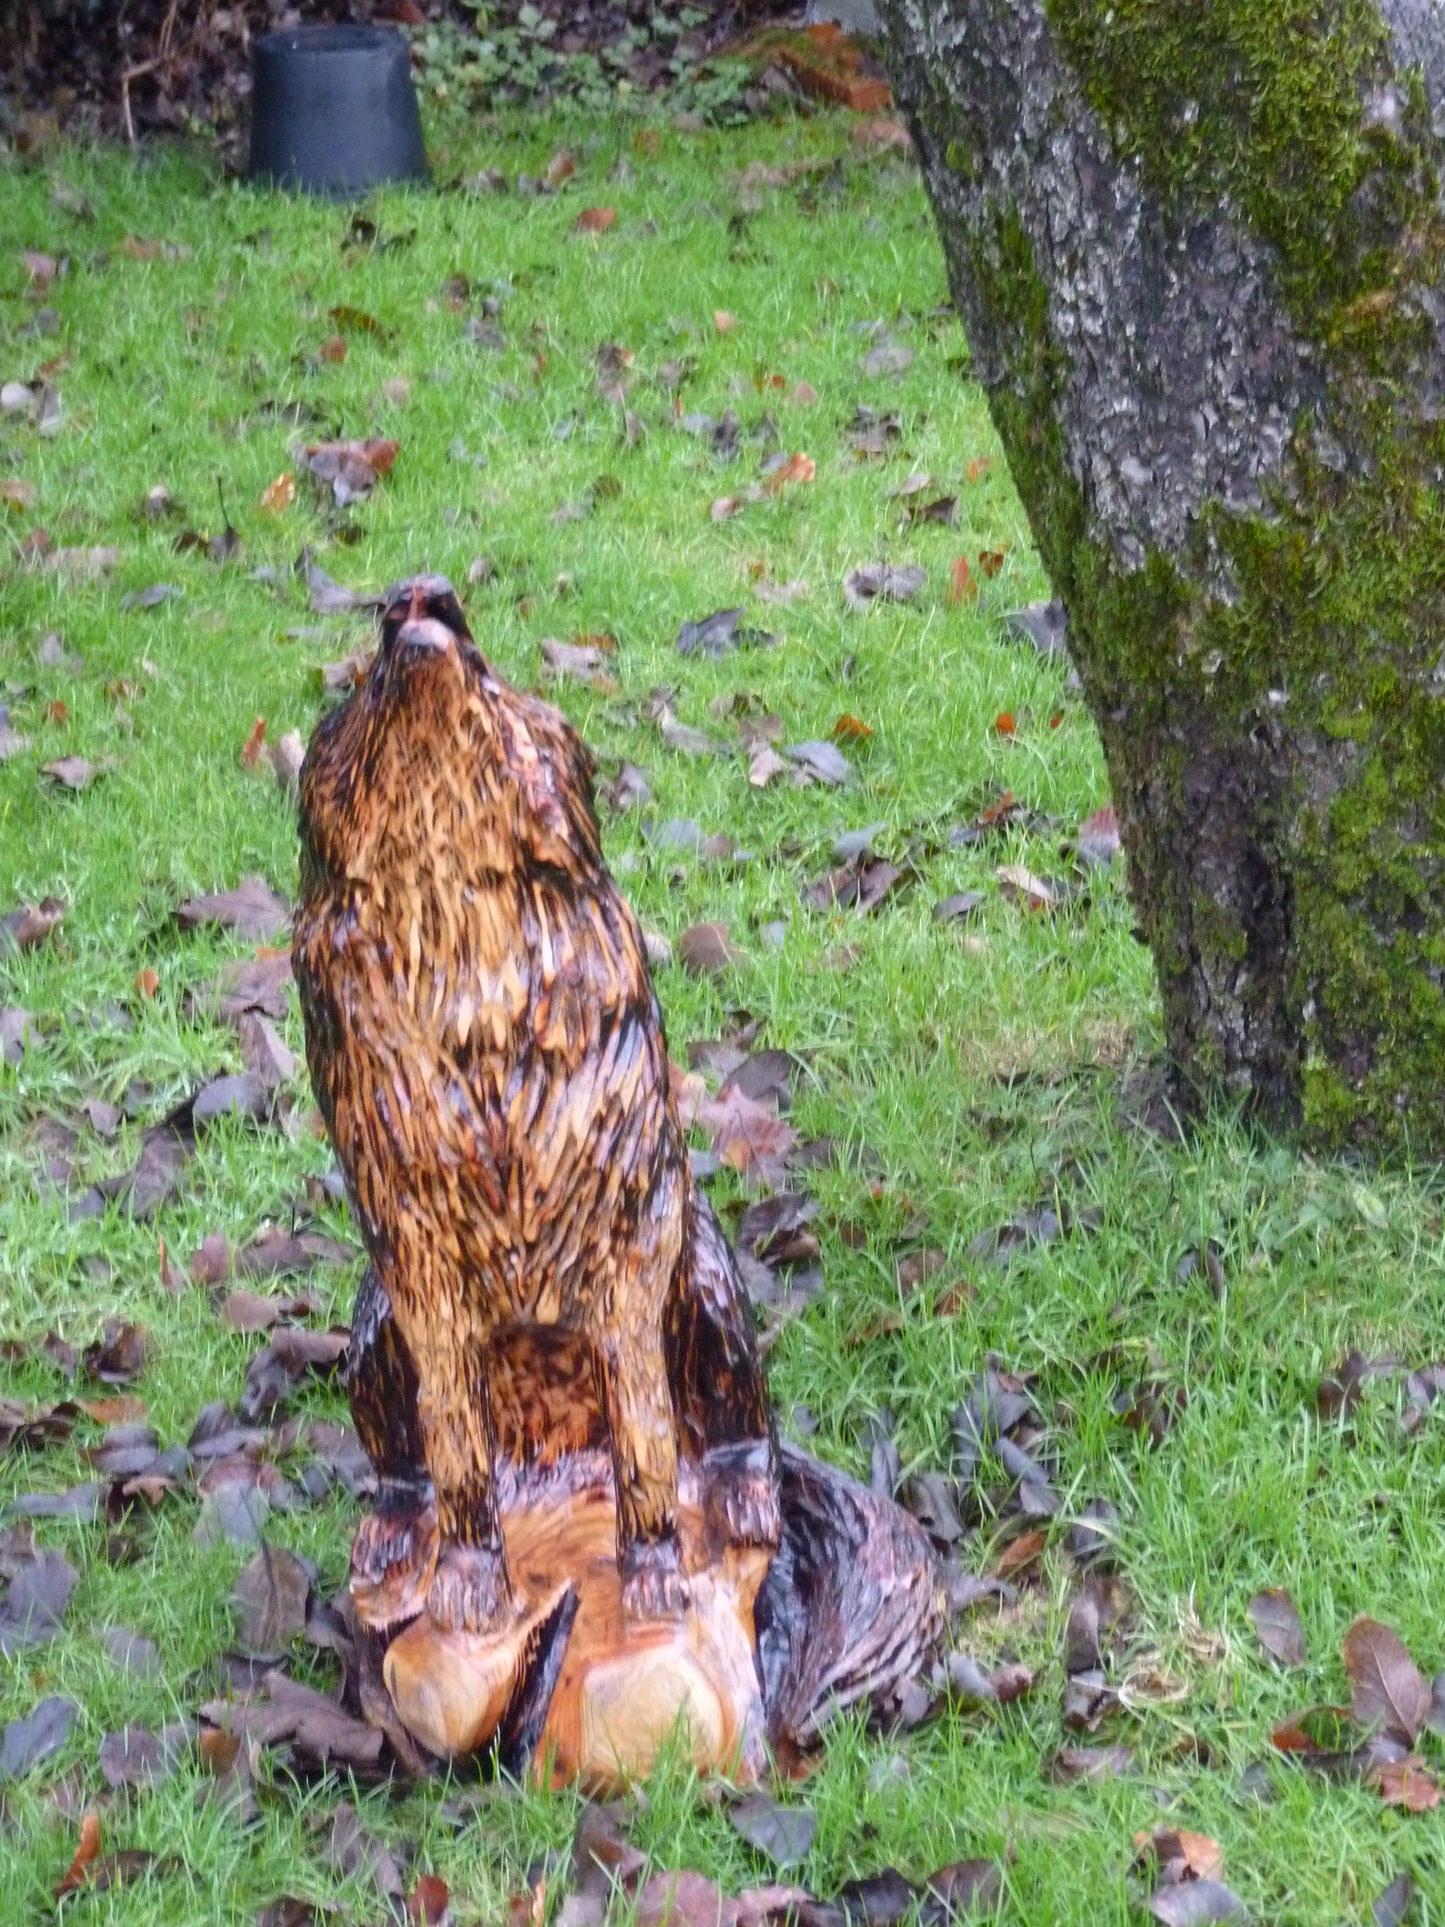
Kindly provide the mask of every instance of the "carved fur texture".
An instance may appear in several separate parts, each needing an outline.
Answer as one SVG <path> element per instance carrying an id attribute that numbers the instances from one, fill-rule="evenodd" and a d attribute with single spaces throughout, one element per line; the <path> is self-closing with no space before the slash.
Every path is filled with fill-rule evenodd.
<path id="1" fill-rule="evenodd" d="M 292 944 L 312 1081 L 399 1336 L 352 1383 L 391 1498 L 433 1486 L 441 1550 L 427 1605 L 439 1622 L 481 1631 L 513 1610 L 493 1485 L 495 1453 L 546 1461 L 606 1438 L 615 1464 L 619 1550 L 630 1607 L 644 1618 L 678 1611 L 686 1593 L 675 1550 L 678 1452 L 744 1445 L 739 1536 L 776 1544 L 777 1480 L 769 1409 L 746 1304 L 726 1242 L 693 1185 L 669 1089 L 666 1040 L 638 923 L 603 864 L 587 747 L 555 708 L 505 685 L 476 648 L 450 584 L 423 576 L 388 595 L 377 660 L 350 698 L 318 724 L 301 775 L 301 891 Z M 395 1419 L 414 1399 L 418 1425 Z"/>

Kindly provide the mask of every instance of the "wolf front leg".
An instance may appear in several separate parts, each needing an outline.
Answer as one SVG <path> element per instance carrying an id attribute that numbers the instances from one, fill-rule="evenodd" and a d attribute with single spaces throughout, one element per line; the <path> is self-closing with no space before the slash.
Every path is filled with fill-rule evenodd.
<path id="1" fill-rule="evenodd" d="M 400 1198 L 394 1201 L 394 1230 L 385 1264 L 377 1262 L 400 1335 L 415 1367 L 417 1426 L 435 1499 L 440 1546 L 426 1601 L 427 1611 L 439 1628 L 480 1633 L 506 1623 L 515 1608 L 493 1487 L 493 1441 L 487 1377 L 487 1326 L 477 1297 L 467 1289 L 458 1248 L 433 1228 L 446 1222 L 429 1200 L 426 1210 Z"/>
<path id="2" fill-rule="evenodd" d="M 381 1632 L 421 1613 L 432 1578 L 438 1554 L 438 1520 L 418 1414 L 418 1378 L 415 1364 L 397 1325 L 391 1302 L 374 1266 L 368 1265 L 356 1294 L 345 1371 L 345 1383 L 358 1438 L 377 1475 L 378 1488 L 373 1509 L 364 1515 L 354 1536 L 351 1554 L 351 1593 L 362 1622 Z"/>
<path id="3" fill-rule="evenodd" d="M 677 1453 L 676 1426 L 661 1336 L 656 1321 L 639 1322 L 608 1334 L 597 1344 L 600 1401 L 607 1420 L 613 1460 L 617 1511 L 617 1546 L 624 1612 L 634 1620 L 678 1618 L 687 1606 L 689 1595 L 681 1565 L 677 1537 Z"/>

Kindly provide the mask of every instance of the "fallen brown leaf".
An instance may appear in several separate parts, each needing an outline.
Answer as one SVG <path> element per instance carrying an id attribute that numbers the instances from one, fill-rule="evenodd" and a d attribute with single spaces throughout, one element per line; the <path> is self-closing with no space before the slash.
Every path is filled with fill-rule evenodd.
<path id="1" fill-rule="evenodd" d="M 738 1089 L 725 1087 L 716 1098 L 703 1097 L 696 1107 L 693 1120 L 711 1136 L 712 1145 L 721 1162 L 741 1174 L 776 1172 L 797 1141 L 796 1134 L 773 1106 L 750 1097 Z"/>
<path id="2" fill-rule="evenodd" d="M 574 232 L 583 235 L 604 233 L 615 225 L 618 216 L 614 207 L 591 207 L 581 211 L 574 223 Z"/>
<path id="3" fill-rule="evenodd" d="M 0 917 L 0 956 L 10 949 L 24 953 L 46 941 L 59 926 L 65 915 L 65 906 L 59 898 L 47 897 L 37 906 L 23 906 Z"/>
<path id="4" fill-rule="evenodd" d="M 318 480 L 330 485 L 337 504 L 343 507 L 368 495 L 378 480 L 388 474 L 397 459 L 399 445 L 394 439 L 368 438 L 307 444 L 302 452 L 305 466 Z"/>
<path id="5" fill-rule="evenodd" d="M 232 1593 L 243 1650 L 253 1653 L 278 1653 L 304 1630 L 311 1575 L 294 1553 L 263 1541 L 258 1550 L 239 1575 Z"/>
<path id="6" fill-rule="evenodd" d="M 80 756 L 67 756 L 42 765 L 41 773 L 58 785 L 73 792 L 79 792 L 88 788 L 101 772 L 96 766 Z"/>
<path id="7" fill-rule="evenodd" d="M 100 1852 L 101 1836 L 98 1814 L 93 1810 L 89 1810 L 83 1815 L 78 1843 L 68 1871 L 54 1890 L 54 1897 L 58 1900 L 82 1886 L 86 1882 L 87 1871 Z"/>
<path id="8" fill-rule="evenodd" d="M 101 1338 L 86 1348 L 80 1357 L 84 1374 L 105 1384 L 122 1385 L 131 1383 L 144 1372 L 150 1349 L 150 1337 L 145 1327 L 135 1322 L 107 1319 Z"/>
<path id="9" fill-rule="evenodd" d="M 1343 1659 L 1352 1690 L 1353 1717 L 1366 1728 L 1380 1727 L 1413 1745 L 1431 1712 L 1431 1690 L 1398 1635 L 1378 1622 L 1361 1615 L 1350 1627 L 1343 1642 Z"/>
<path id="10" fill-rule="evenodd" d="M 1109 1779 L 1128 1771 L 1132 1763 L 1132 1748 L 1118 1743 L 1112 1746 L 1067 1748 L 1060 1749 L 1045 1762 L 1045 1777 L 1055 1784 L 1064 1785 L 1080 1782 L 1097 1782 Z"/>
<path id="11" fill-rule="evenodd" d="M 1004 865 L 997 870 L 996 875 L 1001 893 L 1010 901 L 1029 911 L 1040 912 L 1055 908 L 1058 900 L 1054 886 L 1046 880 L 1036 876 L 1023 865 Z"/>
<path id="12" fill-rule="evenodd" d="M 816 468 L 813 459 L 803 452 L 797 452 L 790 456 L 787 461 L 769 475 L 764 485 L 767 493 L 776 495 L 787 485 L 795 483 L 811 483 L 815 478 Z"/>
<path id="13" fill-rule="evenodd" d="M 1218 1842 L 1209 1836 L 1185 1830 L 1159 1827 L 1152 1834 L 1136 1833 L 1133 1839 L 1142 1871 L 1157 1869 L 1159 1878 L 1169 1884 L 1177 1884 L 1186 1880 L 1215 1880 L 1223 1873 L 1224 1857 Z"/>
<path id="14" fill-rule="evenodd" d="M 764 790 L 789 767 L 768 742 L 762 742 L 751 753 L 749 760 L 749 782 L 752 787 Z"/>
<path id="15" fill-rule="evenodd" d="M 1087 867 L 1108 867 L 1119 853 L 1122 846 L 1116 810 L 1113 804 L 1108 804 L 1084 818 L 1080 823 L 1076 840 L 1080 862 Z"/>
<path id="16" fill-rule="evenodd" d="M 1033 1566 L 1042 1555 L 1047 1545 L 1047 1533 L 1041 1529 L 1035 1529 L 1022 1534 L 1006 1546 L 990 1569 L 990 1576 L 1000 1579 L 1009 1579 Z"/>
<path id="17" fill-rule="evenodd" d="M 175 913 L 182 928 L 192 929 L 208 925 L 230 930 L 256 943 L 282 933 L 290 923 L 291 905 L 274 892 L 260 876 L 250 875 L 243 878 L 233 890 L 196 896 L 183 902 Z"/>
<path id="18" fill-rule="evenodd" d="M 1421 1814 L 1435 1810 L 1441 1803 L 1442 1787 L 1430 1769 L 1418 1755 L 1413 1754 L 1401 1761 L 1383 1763 L 1371 1771 L 1367 1783 L 1376 1788 L 1385 1804 L 1397 1806 L 1412 1814 Z"/>
<path id="19" fill-rule="evenodd" d="M 1251 1597 L 1247 1610 L 1257 1636 L 1266 1653 L 1284 1667 L 1303 1666 L 1307 1661 L 1304 1632 L 1298 1611 L 1288 1591 L 1280 1588 L 1268 1588 Z"/>
<path id="20" fill-rule="evenodd" d="M 731 942 L 726 923 L 711 922 L 694 925 L 683 931 L 678 939 L 677 948 L 678 957 L 685 971 L 692 976 L 721 976 L 746 959 L 746 954 Z"/>
<path id="21" fill-rule="evenodd" d="M 447 1883 L 437 1875 L 425 1875 L 418 1880 L 406 1902 L 406 1917 L 410 1927 L 446 1927 L 449 1899 Z M 542 1927 L 539 1919 L 536 1927 Z"/>
<path id="22" fill-rule="evenodd" d="M 1148 1902 L 1149 1914 L 1164 1927 L 1209 1927 L 1210 1923 L 1244 1918 L 1246 1910 L 1236 1894 L 1215 1880 L 1199 1879 L 1161 1887 Z"/>
<path id="23" fill-rule="evenodd" d="M 216 1232 L 206 1236 L 192 1257 L 189 1268 L 192 1281 L 199 1285 L 209 1285 L 222 1282 L 231 1275 L 231 1258 L 228 1243 L 223 1233 Z"/>

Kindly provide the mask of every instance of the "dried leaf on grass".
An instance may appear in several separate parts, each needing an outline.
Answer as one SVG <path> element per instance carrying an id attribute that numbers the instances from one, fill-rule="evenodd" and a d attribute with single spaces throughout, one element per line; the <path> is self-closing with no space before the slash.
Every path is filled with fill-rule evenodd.
<path id="1" fill-rule="evenodd" d="M 1408 1874 L 1401 1874 L 1377 1897 L 1372 1908 L 1373 1927 L 1402 1927 L 1413 1912 L 1415 1893 L 1414 1882 Z"/>
<path id="2" fill-rule="evenodd" d="M 863 372 L 871 378 L 900 376 L 912 366 L 915 358 L 914 351 L 892 339 L 886 338 L 864 356 L 862 364 Z"/>
<path id="3" fill-rule="evenodd" d="M 224 1118 L 238 1118 L 260 1121 L 271 1113 L 271 1088 L 256 1072 L 247 1072 L 216 1077 L 201 1087 L 190 1102 L 190 1121 L 193 1129 L 201 1129 Z"/>
<path id="4" fill-rule="evenodd" d="M 1248 1613 L 1261 1645 L 1269 1656 L 1285 1667 L 1299 1667 L 1308 1663 L 1303 1625 L 1291 1595 L 1286 1589 L 1270 1588 L 1257 1593 L 1249 1602 Z"/>
<path id="5" fill-rule="evenodd" d="M 0 1782 L 19 1778 L 59 1752 L 67 1742 L 80 1709 L 74 1701 L 60 1696 L 50 1696 L 41 1700 L 27 1716 L 7 1722 L 0 1737 Z"/>
<path id="6" fill-rule="evenodd" d="M 85 1882 L 89 1868 L 100 1853 L 101 1837 L 99 1818 L 93 1809 L 83 1815 L 77 1846 L 69 1869 L 54 1890 L 54 1897 L 57 1901 L 81 1887 Z"/>
<path id="7" fill-rule="evenodd" d="M 298 1069 L 298 1059 L 284 1042 L 272 1022 L 258 1012 L 246 1012 L 237 1022 L 236 1029 L 241 1055 L 248 1072 L 255 1077 L 268 1097 L 291 1079 Z"/>
<path id="8" fill-rule="evenodd" d="M 1246 1910 L 1238 1897 L 1229 1888 L 1214 1880 L 1200 1879 L 1162 1888 L 1153 1895 L 1147 1905 L 1150 1915 L 1166 1927 L 1208 1927 L 1208 1923 L 1245 1918 Z"/>
<path id="9" fill-rule="evenodd" d="M 594 688 L 603 694 L 618 694 L 621 687 L 608 667 L 608 653 L 594 643 L 569 644 L 546 636 L 538 642 L 539 652 L 544 662 L 557 679 L 574 681 Z"/>
<path id="10" fill-rule="evenodd" d="M 1379 1792 L 1384 1804 L 1396 1806 L 1415 1815 L 1433 1811 L 1441 1804 L 1442 1788 L 1434 1774 L 1419 1755 L 1412 1754 L 1405 1759 L 1395 1762 L 1383 1762 L 1368 1774 L 1368 1783 Z"/>
<path id="11" fill-rule="evenodd" d="M 180 1188 L 185 1169 L 196 1145 L 188 1108 L 183 1106 L 177 1114 L 144 1132 L 137 1162 L 132 1168 L 95 1186 L 98 1196 L 123 1202 L 130 1216 L 138 1222 L 148 1222 Z"/>
<path id="12" fill-rule="evenodd" d="M 375 1774 L 385 1740 L 381 1731 L 354 1718 L 328 1696 L 273 1669 L 264 1673 L 257 1687 L 244 1695 L 230 1695 L 207 1702 L 199 1710 L 203 1722 L 261 1746 L 289 1743 L 307 1763 L 333 1764 Z"/>
<path id="13" fill-rule="evenodd" d="M 46 941 L 60 925 L 66 913 L 66 907 L 60 899 L 48 896 L 37 906 L 24 906 L 0 916 L 0 956 L 8 950 L 25 952 Z"/>
<path id="14" fill-rule="evenodd" d="M 308 444 L 298 451 L 298 458 L 313 476 L 330 487 L 337 505 L 343 507 L 365 498 L 394 465 L 400 446 L 394 439 L 368 438 L 363 440 L 337 441 Z"/>
<path id="15" fill-rule="evenodd" d="M 759 789 L 766 789 L 780 776 L 784 774 L 788 766 L 784 760 L 769 743 L 762 742 L 749 755 L 748 773 L 750 786 Z"/>
<path id="16" fill-rule="evenodd" d="M 796 1134 L 770 1104 L 758 1101 L 735 1089 L 721 1091 L 716 1098 L 705 1098 L 696 1106 L 695 1123 L 710 1134 L 713 1148 L 722 1163 L 743 1176 L 767 1178 L 769 1173 L 780 1174 L 787 1156 L 797 1143 Z"/>
<path id="17" fill-rule="evenodd" d="M 1218 1842 L 1209 1836 L 1180 1829 L 1160 1827 L 1151 1834 L 1136 1833 L 1134 1843 L 1138 1852 L 1138 1867 L 1141 1872 L 1151 1875 L 1162 1885 L 1177 1885 L 1190 1881 L 1213 1880 L 1223 1873 L 1224 1856 Z"/>
<path id="18" fill-rule="evenodd" d="M 1048 880 L 1036 876 L 1023 865 L 1001 865 L 996 874 L 1001 894 L 1009 901 L 1028 911 L 1048 911 L 1058 907 L 1061 898 L 1058 886 Z"/>
<path id="19" fill-rule="evenodd" d="M 770 633 L 744 626 L 743 619 L 746 612 L 742 606 L 715 611 L 696 621 L 686 621 L 680 626 L 675 646 L 682 656 L 718 659 L 740 647 L 767 647 L 776 640 Z"/>
<path id="20" fill-rule="evenodd" d="M 307 1566 L 293 1553 L 263 1540 L 257 1552 L 238 1576 L 232 1596 L 237 1612 L 239 1633 L 243 1650 L 253 1653 L 279 1653 L 305 1629 L 312 1578 Z"/>
<path id="21" fill-rule="evenodd" d="M 159 1735 L 142 1726 L 129 1726 L 106 1734 L 101 1741 L 98 1760 L 102 1776 L 112 1790 L 125 1786 L 144 1787 L 153 1785 L 171 1776 L 190 1741 L 191 1731 L 184 1722 L 175 1722 L 165 1728 Z"/>
<path id="22" fill-rule="evenodd" d="M 0 1060 L 11 1066 L 18 1066 L 23 1060 L 27 1049 L 36 1032 L 34 1016 L 30 1011 L 14 1006 L 0 1007 Z"/>
<path id="23" fill-rule="evenodd" d="M 746 960 L 746 954 L 731 941 L 726 923 L 709 922 L 691 926 L 682 932 L 677 941 L 677 954 L 683 969 L 691 976 L 723 976 Z"/>
<path id="24" fill-rule="evenodd" d="M 684 1871 L 655 1873 L 636 1893 L 636 1927 L 758 1927 L 811 1900 L 803 1889 L 777 1886 L 746 1890 L 735 1897 L 728 1896 L 698 1872 Z"/>
<path id="25" fill-rule="evenodd" d="M 333 1815 L 326 1845 L 326 1858 L 345 1876 L 365 1876 L 381 1895 L 396 1903 L 404 1891 L 404 1880 L 396 1858 L 376 1834 L 362 1824 L 360 1817 L 351 1802 L 342 1802 Z"/>
<path id="26" fill-rule="evenodd" d="M 281 897 L 259 876 L 249 874 L 232 890 L 195 896 L 182 903 L 176 913 L 177 922 L 186 929 L 210 926 L 233 931 L 245 939 L 259 943 L 283 933 L 290 924 L 291 904 Z"/>
<path id="27" fill-rule="evenodd" d="M 41 773 L 58 786 L 74 793 L 87 789 L 103 771 L 82 757 L 73 755 L 51 761 L 41 766 Z"/>
<path id="28" fill-rule="evenodd" d="M 879 562 L 855 567 L 845 575 L 843 587 L 846 602 L 853 608 L 860 608 L 878 600 L 903 603 L 911 600 L 926 583 L 926 569 L 916 565 L 894 566 Z"/>
<path id="29" fill-rule="evenodd" d="M 1413 1745 L 1431 1713 L 1431 1689 L 1398 1636 L 1380 1623 L 1361 1615 L 1350 1627 L 1343 1642 L 1343 1659 L 1352 1690 L 1353 1717 L 1366 1728 L 1379 1728 Z"/>
<path id="30" fill-rule="evenodd" d="M 1130 1770 L 1133 1759 L 1132 1749 L 1125 1745 L 1118 1744 L 1104 1747 L 1081 1747 L 1060 1749 L 1045 1762 L 1045 1777 L 1055 1784 L 1064 1785 L 1080 1782 L 1098 1782 L 1113 1778 Z"/>
<path id="31" fill-rule="evenodd" d="M 981 908 L 985 900 L 982 891 L 966 890 L 949 896 L 935 903 L 932 910 L 932 919 L 935 923 L 944 924 L 966 921 L 974 917 Z"/>
<path id="32" fill-rule="evenodd" d="M 409 1927 L 447 1927 L 449 1902 L 449 1894 L 446 1882 L 436 1875 L 423 1875 L 416 1883 L 406 1902 L 406 1919 Z"/>
<path id="33" fill-rule="evenodd" d="M 911 885 L 915 874 L 864 848 L 849 860 L 827 872 L 800 891 L 801 900 L 807 907 L 822 911 L 854 909 L 866 915 L 874 912 L 895 894 Z"/>
<path id="34" fill-rule="evenodd" d="M 832 787 L 844 786 L 853 780 L 854 774 L 852 767 L 836 744 L 823 740 L 811 740 L 784 747 L 783 754 L 813 780 Z"/>
<path id="35" fill-rule="evenodd" d="M 302 1327 L 284 1327 L 277 1330 L 271 1340 L 250 1360 L 238 1409 L 241 1417 L 249 1423 L 274 1411 L 288 1400 L 309 1376 L 328 1378 L 334 1375 L 344 1357 L 350 1333 L 341 1327 L 322 1332 Z"/>
<path id="36" fill-rule="evenodd" d="M 646 772 L 631 762 L 625 760 L 620 764 L 617 775 L 602 789 L 603 798 L 610 810 L 619 815 L 651 800 L 652 793 Z"/>
<path id="37" fill-rule="evenodd" d="M 765 1792 L 758 1791 L 728 1807 L 728 1817 L 734 1828 L 747 1843 L 780 1868 L 800 1864 L 811 1850 L 817 1831 L 817 1815 L 807 1808 L 784 1806 Z"/>
<path id="38" fill-rule="evenodd" d="M 289 728 L 281 738 L 266 747 L 266 761 L 272 765 L 272 773 L 283 790 L 295 790 L 301 783 L 301 766 L 306 760 L 306 745 L 302 741 L 300 728 Z"/>
<path id="39" fill-rule="evenodd" d="M 1082 820 L 1077 831 L 1076 844 L 1079 860 L 1087 868 L 1106 868 L 1114 862 L 1122 847 L 1116 810 L 1113 804 L 1107 804 Z"/>
<path id="40" fill-rule="evenodd" d="M 120 598 L 119 607 L 124 611 L 138 610 L 148 611 L 161 606 L 173 598 L 181 598 L 185 592 L 177 586 L 164 582 L 155 582 L 141 590 L 128 592 Z"/>
<path id="41" fill-rule="evenodd" d="M 764 487 L 767 494 L 776 495 L 785 487 L 792 484 L 811 483 L 815 478 L 816 469 L 813 459 L 805 453 L 797 452 L 781 460 L 778 464 L 767 469 Z"/>
<path id="42" fill-rule="evenodd" d="M 8 707 L 0 704 L 0 765 L 27 751 L 31 745 L 31 739 L 16 732 L 11 723 Z"/>
<path id="43" fill-rule="evenodd" d="M 81 1368 L 87 1376 L 109 1385 L 124 1385 L 132 1382 L 144 1372 L 150 1350 L 150 1337 L 145 1327 L 136 1322 L 107 1319 L 101 1338 L 86 1348 L 81 1357 Z"/>

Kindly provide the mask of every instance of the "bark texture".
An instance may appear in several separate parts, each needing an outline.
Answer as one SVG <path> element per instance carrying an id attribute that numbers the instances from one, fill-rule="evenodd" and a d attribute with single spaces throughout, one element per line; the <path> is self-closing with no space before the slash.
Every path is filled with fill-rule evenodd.
<path id="1" fill-rule="evenodd" d="M 1445 1150 L 1445 221 L 1441 208 L 1445 10 L 1426 0 L 882 0 L 896 90 L 917 144 L 971 351 L 1044 560 L 1069 616 L 1071 645 L 1108 759 L 1139 920 L 1158 966 L 1169 1048 L 1189 1092 L 1235 1091 L 1276 1126 L 1302 1127 L 1314 1141 Z"/>

